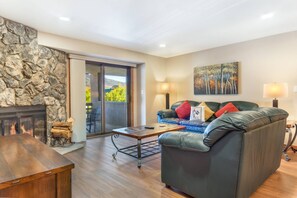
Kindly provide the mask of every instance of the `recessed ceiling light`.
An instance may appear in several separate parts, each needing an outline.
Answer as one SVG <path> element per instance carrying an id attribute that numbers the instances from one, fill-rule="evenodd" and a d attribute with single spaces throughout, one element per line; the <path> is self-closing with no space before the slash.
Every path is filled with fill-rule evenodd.
<path id="1" fill-rule="evenodd" d="M 60 17 L 58 18 L 62 21 L 67 21 L 67 22 L 71 20 L 69 17 Z"/>
<path id="2" fill-rule="evenodd" d="M 161 48 L 165 48 L 166 46 L 166 44 L 160 44 L 159 47 Z"/>
<path id="3" fill-rule="evenodd" d="M 266 19 L 272 18 L 274 15 L 274 13 L 272 12 L 270 13 L 268 13 L 261 15 L 261 19 L 265 20 Z"/>

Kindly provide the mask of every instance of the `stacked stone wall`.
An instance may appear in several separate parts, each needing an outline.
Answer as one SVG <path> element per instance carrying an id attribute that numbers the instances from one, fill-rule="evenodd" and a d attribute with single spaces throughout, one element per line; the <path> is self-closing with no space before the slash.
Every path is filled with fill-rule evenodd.
<path id="1" fill-rule="evenodd" d="M 44 46 L 38 45 L 38 34 L 37 30 L 16 22 L 4 18 L 0 16 L 0 107 L 37 105 L 46 105 L 47 113 L 47 129 L 50 129 L 52 122 L 57 121 L 65 121 L 66 119 L 66 64 L 67 60 L 66 53 L 53 49 Z"/>

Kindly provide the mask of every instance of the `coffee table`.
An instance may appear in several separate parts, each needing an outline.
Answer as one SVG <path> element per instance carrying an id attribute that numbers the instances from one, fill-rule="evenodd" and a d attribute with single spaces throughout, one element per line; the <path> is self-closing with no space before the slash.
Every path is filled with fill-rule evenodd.
<path id="1" fill-rule="evenodd" d="M 129 127 L 114 129 L 113 131 L 113 135 L 111 136 L 111 140 L 116 149 L 116 151 L 112 156 L 114 160 L 116 160 L 116 156 L 118 152 L 128 155 L 137 159 L 138 159 L 138 163 L 137 165 L 139 169 L 141 166 L 141 161 L 143 158 L 151 156 L 155 154 L 160 153 L 160 147 L 157 139 L 145 142 L 142 142 L 142 140 L 149 137 L 158 136 L 166 132 L 172 131 L 176 131 L 184 129 L 185 127 L 183 126 L 171 124 L 154 123 L 149 125 L 143 126 L 133 127 Z M 118 138 L 120 135 L 125 136 L 136 139 L 137 140 L 137 144 L 129 146 L 123 148 L 119 148 L 114 142 L 114 138 Z M 150 129 L 146 127 L 151 127 L 151 129 Z"/>

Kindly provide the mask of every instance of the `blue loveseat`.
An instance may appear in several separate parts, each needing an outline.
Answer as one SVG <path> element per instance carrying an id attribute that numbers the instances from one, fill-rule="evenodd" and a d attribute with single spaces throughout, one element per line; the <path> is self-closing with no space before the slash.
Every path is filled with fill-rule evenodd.
<path id="1" fill-rule="evenodd" d="M 183 119 L 178 118 L 177 113 L 176 115 L 175 109 L 183 103 L 185 101 L 181 101 L 174 103 L 171 107 L 171 109 L 162 110 L 158 111 L 157 115 L 158 117 L 158 122 L 161 123 L 176 124 L 181 125 L 186 127 L 186 131 L 201 133 L 203 133 L 210 122 L 216 119 L 215 115 L 214 115 L 204 122 L 199 121 L 195 120 Z M 220 109 L 230 102 L 240 111 L 244 111 L 257 109 L 259 106 L 255 103 L 244 101 L 227 101 L 222 103 L 214 102 L 205 102 L 208 107 L 214 112 L 218 111 Z M 194 101 L 188 100 L 191 106 L 198 106 L 201 102 Z"/>

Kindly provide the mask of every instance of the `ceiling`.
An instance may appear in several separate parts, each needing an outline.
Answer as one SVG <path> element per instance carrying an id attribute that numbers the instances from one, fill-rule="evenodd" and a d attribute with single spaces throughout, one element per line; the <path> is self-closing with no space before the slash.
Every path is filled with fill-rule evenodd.
<path id="1" fill-rule="evenodd" d="M 145 53 L 162 57 L 169 57 L 249 40 L 297 30 L 297 0 L 291 0 L 82 0 L 0 0 L 0 16 L 28 25 L 40 31 L 117 47 Z M 71 21 L 61 21 L 58 17 L 69 17 Z M 167 44 L 164 48 L 159 47 L 160 44 Z M 266 20 L 260 17 L 266 13 Z"/>

